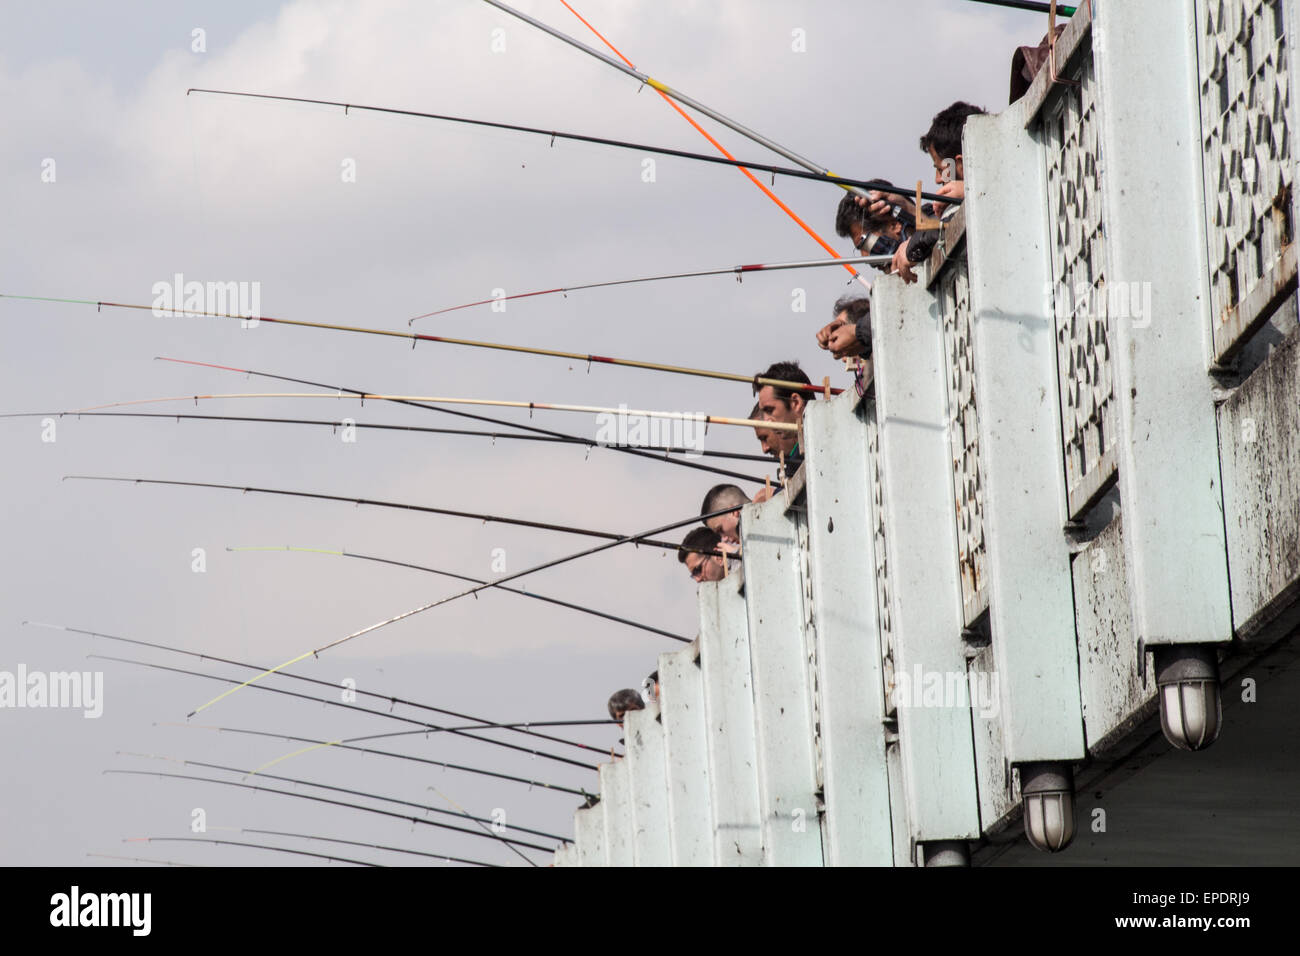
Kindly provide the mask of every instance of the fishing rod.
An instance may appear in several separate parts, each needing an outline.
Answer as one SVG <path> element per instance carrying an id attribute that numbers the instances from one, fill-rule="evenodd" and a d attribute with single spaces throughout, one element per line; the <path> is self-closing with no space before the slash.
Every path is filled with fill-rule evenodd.
<path id="1" fill-rule="evenodd" d="M 466 714 L 380 692 L 353 688 L 355 694 L 388 702 L 390 706 L 398 704 L 466 720 L 476 721 L 490 727 L 505 729 L 581 749 L 602 753 L 607 752 L 602 748 L 526 729 L 529 724 L 517 725 L 494 723 Z M 95 637 L 165 651 L 186 656 L 261 672 L 261 666 L 164 644 L 61 625 L 24 620 L 21 624 Z M 385 711 L 375 711 L 353 705 L 341 704 L 361 711 L 420 725 L 427 732 L 441 732 L 441 728 L 408 718 L 403 718 Z M 340 685 L 329 681 L 281 670 L 281 676 L 297 681 L 338 690 Z M 284 691 L 292 696 L 300 696 L 313 701 L 335 705 L 334 701 L 303 695 L 297 695 Z"/>
<path id="2" fill-rule="evenodd" d="M 428 403 L 476 405 L 541 410 L 649 418 L 674 421 L 688 421 L 703 425 L 715 424 L 763 429 L 794 434 L 801 428 L 799 424 L 753 419 L 710 415 L 702 413 L 677 412 L 514 400 L 405 395 L 284 392 L 252 392 L 248 393 L 229 393 L 197 394 L 119 401 L 73 410 L 72 414 L 111 408 L 182 401 L 237 399 L 269 398 L 318 399 L 342 400 L 355 397 L 361 401 L 415 401 Z M 755 481 L 761 480 L 750 476 L 738 476 Z"/>
<path id="3" fill-rule="evenodd" d="M 589 283 L 508 295 L 456 305 L 415 316 L 408 320 L 408 326 L 421 319 L 476 306 L 537 296 L 657 281 L 735 273 L 739 279 L 744 273 L 848 264 L 887 264 L 893 257 L 884 255 L 864 256 L 767 264 L 741 265 L 726 269 L 695 271 Z M 574 353 L 535 349 L 521 349 L 517 347 L 439 337 L 432 337 L 446 343 L 529 352 L 585 361 L 591 361 L 711 377 L 735 381 L 754 382 L 753 377 L 668 366 Z M 759 378 L 757 382 L 800 391 L 821 391 L 821 387 L 801 383 Z M 833 394 L 838 394 L 842 389 L 832 389 Z"/>
<path id="4" fill-rule="evenodd" d="M 498 729 L 512 729 L 518 727 L 543 727 L 584 725 L 588 726 L 617 724 L 619 722 L 609 719 L 602 720 L 531 722 L 513 724 L 477 723 L 462 725 L 455 727 L 429 728 L 401 731 L 397 731 L 346 738 L 339 742 L 348 743 L 408 736 L 422 736 L 427 738 L 431 733 L 450 732 L 457 730 Z M 152 726 L 194 729 L 203 729 L 227 732 L 243 732 L 236 729 L 212 725 L 201 725 L 190 723 L 156 721 Z M 268 734 L 274 737 L 282 736 L 277 734 Z"/>
<path id="5" fill-rule="evenodd" d="M 183 867 L 195 867 L 200 866 L 197 864 L 185 863 L 165 860 L 157 860 L 146 858 L 142 858 L 111 854 L 93 853 L 88 853 L 85 855 L 90 858 L 101 858 L 142 863 L 149 863 L 161 865 Z"/>
<path id="6" fill-rule="evenodd" d="M 478 820 L 470 815 L 468 811 L 431 785 L 426 788 L 432 790 L 458 810 L 467 818 Z M 538 867 L 537 863 L 511 844 L 504 844 L 514 853 L 526 862 L 531 867 Z M 491 834 L 495 832 L 485 821 L 478 821 L 478 827 L 487 833 Z"/>
<path id="7" fill-rule="evenodd" d="M 154 771 L 122 770 L 104 770 L 104 774 L 139 775 L 218 784 L 307 800 L 371 813 L 410 822 L 463 833 L 478 837 L 484 836 L 478 831 L 461 828 L 418 817 L 317 796 L 221 779 Z M 493 834 L 498 841 L 512 847 L 518 845 L 548 853 L 553 852 L 550 848 Z M 197 762 L 178 760 L 174 758 L 156 758 L 186 764 L 204 765 Z M 392 802 L 417 807 L 421 805 L 393 799 Z M 486 865 L 475 861 L 450 858 L 462 862 Z M 388 800 L 392 798 L 373 797 L 373 799 Z"/>
<path id="8" fill-rule="evenodd" d="M 1072 6 L 1058 5 L 1046 2 L 1035 2 L 1035 0 L 971 0 L 971 2 L 977 2 L 1009 8 L 1029 11 L 1039 13 L 1050 13 L 1055 6 L 1055 11 L 1068 17 L 1074 15 L 1076 8 Z"/>
<path id="9" fill-rule="evenodd" d="M 278 775 L 266 774 L 265 778 L 378 801 L 444 815 L 461 816 L 455 812 L 402 799 L 373 794 L 363 791 Z M 160 760 L 219 771 L 249 775 L 248 771 L 223 765 L 157 755 L 119 752 L 123 756 Z M 480 831 L 418 817 L 421 823 L 438 828 L 468 834 L 478 838 L 484 837 Z M 499 834 L 492 834 L 500 842 L 508 842 L 549 853 L 549 848 Z M 514 830 L 564 842 L 573 842 L 552 834 L 512 825 Z M 216 778 L 208 781 L 222 784 L 260 790 L 268 790 L 264 787 Z M 330 803 L 338 802 L 307 794 L 273 790 L 267 791 Z M 405 819 L 417 819 L 360 805 L 343 804 L 354 809 L 367 810 Z M 134 771 L 109 769 L 102 772 L 149 774 L 158 771 Z M 568 791 L 578 796 L 586 796 L 580 791 Z M 185 779 L 208 779 L 186 777 Z"/>
<path id="10" fill-rule="evenodd" d="M 313 650 L 308 651 L 271 668 L 228 690 L 190 712 L 186 717 L 191 717 L 237 691 L 308 657 L 312 657 L 359 637 L 415 615 L 527 575 L 561 565 L 632 541 L 638 537 L 646 537 L 706 520 L 735 511 L 733 506 L 670 523 L 618 541 L 604 543 L 585 550 L 547 561 L 529 568 L 412 609 L 368 626 Z"/>
<path id="11" fill-rule="evenodd" d="M 615 444 L 604 444 L 595 440 L 523 423 L 510 422 L 475 413 L 412 401 L 398 401 L 394 404 L 407 405 L 458 417 L 502 425 L 531 433 L 576 440 L 590 447 L 602 447 L 650 460 L 667 462 L 681 466 L 716 474 L 749 480 L 757 479 L 699 462 L 670 457 L 666 454 L 662 456 L 638 448 Z M 233 372 L 274 380 L 283 381 L 357 395 L 368 394 L 361 390 L 271 373 L 195 361 L 157 356 L 156 360 Z"/>
<path id="12" fill-rule="evenodd" d="M 294 849 L 263 844 L 252 843 L 205 837 L 139 837 L 135 838 L 124 838 L 122 842 L 192 842 L 260 849 L 323 859 L 332 862 L 341 862 L 366 867 L 379 867 L 383 865 L 376 863 Z"/>
<path id="13" fill-rule="evenodd" d="M 740 382 L 766 384 L 794 390 L 821 391 L 821 387 L 807 385 L 803 383 L 690 368 L 589 354 L 461 339 L 417 333 L 290 319 L 281 317 L 259 316 L 256 321 L 299 327 L 410 339 L 414 343 L 422 341 L 501 350 L 560 358 L 570 360 L 639 368 Z M 94 305 L 115 308 L 146 310 L 152 313 L 168 313 L 175 317 L 201 316 L 219 318 L 238 318 L 247 322 L 249 317 L 233 313 L 165 308 L 135 303 L 94 302 L 90 300 L 58 299 L 0 294 L 2 298 Z"/>
<path id="14" fill-rule="evenodd" d="M 489 5 L 530 25 L 668 96 L 685 106 L 708 117 L 750 140 L 773 151 L 799 166 L 835 183 L 849 192 L 866 198 L 867 194 L 864 188 L 875 188 L 865 183 L 851 185 L 841 177 L 837 177 L 825 168 L 653 78 L 599 51 L 564 33 L 497 0 L 483 0 Z"/>
<path id="15" fill-rule="evenodd" d="M 281 551 L 324 554 L 358 559 L 435 574 L 475 584 L 486 584 L 486 580 L 396 560 L 338 550 L 291 547 L 285 546 L 245 547 L 226 547 L 229 552 Z M 681 642 L 690 643 L 691 639 L 662 629 L 581 605 L 518 588 L 503 586 L 501 590 L 518 595 L 532 598 L 660 635 Z"/>
<path id="16" fill-rule="evenodd" d="M 669 461 L 684 466 L 729 477 L 758 482 L 762 479 L 700 463 L 675 458 L 663 457 L 633 448 L 591 440 L 584 440 L 591 447 L 600 446 L 613 448 L 626 453 L 659 460 Z M 287 325 L 400 337 L 415 340 L 437 338 L 415 333 L 407 333 L 391 330 L 381 330 L 261 316 L 260 321 L 274 322 Z M 155 311 L 151 305 L 46 297 L 22 296 L 0 293 L 0 298 L 91 305 L 105 307 Z M 459 415 L 553 436 L 571 438 L 575 437 L 564 433 L 551 431 L 460 412 L 449 412 Z M 355 389 L 342 388 L 338 389 L 363 398 L 368 397 L 380 400 L 398 401 L 423 407 L 429 407 L 416 398 L 404 396 L 391 396 L 371 395 Z M 259 375 L 290 381 L 306 381 L 206 363 L 156 357 L 163 360 Z M 176 316 L 203 316 L 248 319 L 232 313 L 199 311 L 191 312 L 174 309 L 158 309 Z M 506 403 L 469 400 L 469 404 L 494 404 L 511 407 L 544 407 L 533 403 L 519 403 L 512 405 Z M 134 403 L 114 403 L 76 411 L 70 413 L 84 412 Z M 626 409 L 608 410 L 610 414 L 630 414 Z"/>
<path id="17" fill-rule="evenodd" d="M 265 316 L 260 316 L 257 321 L 300 327 L 403 338 L 413 341 L 448 344 L 559 358 L 568 360 L 643 369 L 729 381 L 767 385 L 789 390 L 820 392 L 824 387 L 792 381 L 685 367 L 598 355 L 424 334 Z M 89 300 L 51 300 L 32 297 L 4 295 L 0 297 L 81 304 L 96 304 L 102 306 L 150 311 L 155 314 L 163 312 L 179 317 L 194 315 L 219 318 L 249 318 L 234 313 L 202 311 L 189 312 L 184 309 L 157 308 L 151 305 L 103 302 L 93 303 Z M 532 403 L 519 403 L 512 407 L 532 407 Z M 468 401 L 467 404 L 494 404 L 489 402 Z M 834 389 L 836 395 L 843 389 Z M 410 400 L 422 400 L 415 396 Z"/>
<path id="18" fill-rule="evenodd" d="M 359 736 L 333 741 L 322 742 L 283 755 L 256 768 L 252 773 L 269 776 L 261 772 L 266 768 L 289 758 L 327 747 L 381 739 L 422 734 L 427 737 L 429 730 L 412 730 Z M 190 729 L 202 729 L 220 732 L 272 737 L 276 739 L 287 739 L 285 735 L 278 733 L 220 726 L 171 723 L 155 723 L 155 726 L 166 726 Z M 470 815 L 439 791 L 435 791 L 465 815 Z M 601 721 L 601 723 L 618 723 L 614 721 Z M 469 817 L 477 822 L 480 818 Z M 479 820 L 479 826 L 483 827 L 483 822 Z"/>
<path id="19" fill-rule="evenodd" d="M 64 410 L 56 411 L 0 414 L 0 418 L 89 417 L 132 418 L 174 420 L 187 420 L 300 425 L 315 425 L 337 429 L 347 427 L 363 429 L 401 431 L 471 437 L 567 444 L 585 444 L 584 440 L 577 437 L 550 437 L 542 435 L 520 434 L 422 426 L 358 422 L 350 420 L 308 419 L 273 417 L 132 412 L 81 412 Z M 771 462 L 770 456 L 709 450 L 696 451 L 682 446 L 667 446 L 645 445 L 636 447 L 675 454 L 690 453 L 710 457 L 748 461 Z"/>
<path id="20" fill-rule="evenodd" d="M 914 197 L 915 190 L 910 191 L 878 186 L 874 181 L 844 177 L 828 172 L 793 168 L 721 157 L 669 148 L 569 132 L 397 108 L 368 105 L 321 99 L 218 89 L 189 88 L 186 95 L 194 93 L 298 103 L 344 108 L 345 113 L 354 110 L 399 115 L 544 136 L 554 140 L 559 139 L 613 147 L 765 172 L 772 174 L 830 183 L 849 190 L 861 188 Z M 953 203 L 953 198 L 923 193 L 923 197 Z"/>
<path id="21" fill-rule="evenodd" d="M 232 829 L 242 833 L 273 835 L 284 837 L 364 847 L 443 860 L 449 863 L 453 859 L 445 855 L 385 845 L 305 834 L 300 834 L 254 828 L 216 828 L 220 829 Z M 504 845 L 526 862 L 529 866 L 538 867 L 537 863 L 512 845 L 508 843 Z M 122 842 L 144 842 L 173 840 L 178 838 L 139 837 L 141 838 L 126 838 Z M 457 862 L 464 862 L 482 866 L 494 865 L 457 858 Z M 462 810 L 463 815 L 475 820 L 467 812 Z M 295 852 L 290 849 L 285 852 Z"/>
<path id="22" fill-rule="evenodd" d="M 245 833 L 271 835 L 359 846 L 447 861 L 487 867 L 494 867 L 498 865 L 439 854 L 399 847 L 311 835 L 255 828 L 241 828 L 240 832 Z M 535 865 L 533 861 L 529 860 L 530 864 Z"/>
<path id="23" fill-rule="evenodd" d="M 546 752 L 534 750 L 489 737 L 482 737 L 463 731 L 452 731 L 437 725 L 430 725 L 415 719 L 373 710 L 341 701 L 333 701 L 259 684 L 256 688 L 287 696 L 340 707 L 358 712 L 381 716 L 404 723 L 420 725 L 433 732 L 452 732 L 458 735 L 536 756 L 588 770 L 598 770 L 597 766 Z M 87 659 L 101 659 L 233 684 L 240 684 L 237 679 L 137 660 L 104 655 L 92 654 Z M 468 767 L 455 767 L 467 772 L 498 776 L 495 772 Z M 517 782 L 548 787 L 552 785 L 515 777 L 506 777 Z M 448 766 L 439 761 L 431 761 L 438 765 Z M 343 749 L 353 749 L 344 745 Z"/>
<path id="24" fill-rule="evenodd" d="M 738 171 L 775 204 L 829 255 L 834 259 L 840 258 L 838 252 L 818 233 L 748 169 L 743 166 L 737 166 Z M 656 90 L 661 99 L 708 141 L 717 151 L 729 160 L 735 160 L 734 155 L 730 152 L 698 122 L 669 96 L 661 90 Z M 632 62 L 565 0 L 561 0 L 562 4 L 607 47 L 630 68 L 635 68 Z M 843 267 L 869 291 L 872 285 L 858 270 L 847 264 Z"/>
<path id="25" fill-rule="evenodd" d="M 461 828 L 416 816 L 410 816 L 380 809 L 317 796 L 221 779 L 154 771 L 122 770 L 108 769 L 103 774 L 141 775 L 217 784 L 291 797 L 367 812 L 388 817 L 481 837 L 483 834 L 478 831 Z M 511 839 L 501 835 L 493 834 L 498 841 L 510 846 L 519 845 L 549 853 L 551 849 L 524 841 Z M 416 807 L 422 806 L 393 798 L 371 797 L 373 799 L 384 800 Z M 196 762 L 179 760 L 175 758 L 157 757 L 161 759 L 183 764 L 206 765 Z M 451 858 L 461 862 L 488 865 L 474 861 Z"/>
<path id="26" fill-rule="evenodd" d="M 84 480 L 216 489 L 305 498 L 395 509 L 407 511 L 473 519 L 486 523 L 495 523 L 619 541 L 623 536 L 613 533 L 522 519 L 444 509 L 427 506 L 327 494 L 216 483 L 106 476 L 68 475 L 62 480 Z M 668 550 L 677 551 L 679 544 L 650 538 L 636 543 Z"/>
<path id="27" fill-rule="evenodd" d="M 343 741 L 326 741 L 276 732 L 261 731 L 252 729 L 185 724 L 178 726 L 199 730 L 214 730 L 220 732 L 272 738 L 285 741 L 309 743 L 429 764 L 447 769 L 454 769 L 500 777 L 509 780 L 585 797 L 587 792 L 562 786 L 457 765 L 415 756 L 352 746 Z M 473 822 L 488 823 L 492 821 L 470 815 L 465 811 L 456 812 L 367 793 L 263 772 L 259 769 L 247 770 L 219 765 L 186 760 L 179 762 L 242 774 L 246 777 L 256 776 L 328 789 L 416 807 L 444 815 L 465 816 Z M 519 832 L 569 842 L 568 838 L 526 827 L 514 826 Z M 175 760 L 178 758 L 160 757 L 154 755 L 119 752 L 131 756 L 138 756 L 153 759 Z"/>

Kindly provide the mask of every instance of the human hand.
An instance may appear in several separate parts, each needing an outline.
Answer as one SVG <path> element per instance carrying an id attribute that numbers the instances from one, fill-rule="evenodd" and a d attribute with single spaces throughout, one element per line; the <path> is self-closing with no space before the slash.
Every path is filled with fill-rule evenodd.
<path id="1" fill-rule="evenodd" d="M 895 253 L 891 265 L 891 271 L 897 274 L 908 284 L 916 282 L 918 278 L 912 269 L 912 265 L 907 257 L 907 244 L 903 243 Z"/>
<path id="2" fill-rule="evenodd" d="M 833 358 L 840 359 L 861 355 L 864 350 L 862 344 L 858 339 L 856 326 L 848 323 L 840 323 L 833 331 L 826 346 L 832 353 Z"/>
<path id="3" fill-rule="evenodd" d="M 836 330 L 846 324 L 840 320 L 834 320 L 821 329 L 816 336 L 819 347 L 825 350 L 830 348 L 829 342 Z"/>
<path id="4" fill-rule="evenodd" d="M 953 180 L 944 183 L 937 188 L 936 194 L 960 199 L 964 199 L 964 181 L 960 180 Z M 939 218 L 950 204 L 936 201 L 934 202 L 935 216 Z"/>

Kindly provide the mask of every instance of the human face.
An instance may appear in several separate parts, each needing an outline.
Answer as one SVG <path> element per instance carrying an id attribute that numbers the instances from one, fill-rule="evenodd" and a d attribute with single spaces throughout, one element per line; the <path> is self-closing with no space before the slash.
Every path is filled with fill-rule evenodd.
<path id="1" fill-rule="evenodd" d="M 705 555 L 692 552 L 687 555 L 685 563 L 691 577 L 697 582 L 706 582 L 723 580 L 724 570 L 720 558 L 714 555 Z"/>
<path id="2" fill-rule="evenodd" d="M 895 219 L 884 224 L 868 223 L 869 228 L 865 229 L 858 223 L 850 223 L 850 237 L 854 244 L 854 255 L 890 255 L 896 250 L 902 233 L 902 224 Z M 874 268 L 884 270 L 888 267 L 877 263 Z"/>
<path id="3" fill-rule="evenodd" d="M 709 518 L 705 523 L 707 527 L 719 534 L 723 541 L 732 544 L 739 544 L 739 510 Z"/>
<path id="4" fill-rule="evenodd" d="M 951 160 L 946 160 L 939 157 L 933 146 L 929 146 L 927 150 L 930 156 L 935 172 L 935 184 L 941 186 L 948 182 L 964 179 L 963 172 L 962 158 L 960 154 Z"/>
<path id="5" fill-rule="evenodd" d="M 772 448 L 772 433 L 769 429 L 755 427 L 755 434 L 760 443 L 762 452 L 769 455 L 775 454 Z"/>
<path id="6" fill-rule="evenodd" d="M 777 397 L 773 386 L 763 386 L 758 395 L 760 413 L 765 420 L 788 424 L 797 424 L 801 421 L 804 408 L 804 399 L 798 393 L 792 394 L 788 400 L 783 400 Z M 789 454 L 797 442 L 797 431 L 772 430 L 765 452 L 777 457 L 781 452 Z"/>

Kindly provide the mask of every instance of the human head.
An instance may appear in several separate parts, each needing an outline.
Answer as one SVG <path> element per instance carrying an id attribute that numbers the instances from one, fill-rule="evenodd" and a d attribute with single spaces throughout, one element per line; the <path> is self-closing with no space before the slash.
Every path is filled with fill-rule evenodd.
<path id="1" fill-rule="evenodd" d="M 700 527 L 692 530 L 684 538 L 678 552 L 679 561 L 685 565 L 692 578 L 698 582 L 719 581 L 724 577 L 725 570 L 721 556 L 709 552 L 716 551 L 720 543 L 720 537 L 716 532 L 708 528 Z"/>
<path id="2" fill-rule="evenodd" d="M 625 688 L 614 693 L 608 700 L 608 710 L 612 719 L 622 723 L 626 712 L 644 709 L 644 702 L 640 693 L 632 688 Z"/>
<path id="3" fill-rule="evenodd" d="M 772 434 L 771 430 L 764 427 L 754 426 L 755 435 L 759 442 L 763 453 L 775 456 L 772 443 Z M 761 420 L 761 410 L 759 404 L 755 403 L 748 416 L 749 420 Z"/>
<path id="4" fill-rule="evenodd" d="M 817 398 L 814 391 L 799 391 L 771 385 L 756 386 L 760 416 L 765 420 L 788 424 L 798 424 L 802 422 L 803 413 L 808 401 Z M 796 362 L 777 362 L 756 377 L 801 383 L 811 385 L 811 381 Z M 797 431 L 775 430 L 771 434 L 768 453 L 775 456 L 782 452 L 789 454 L 797 443 Z"/>
<path id="5" fill-rule="evenodd" d="M 712 517 L 704 520 L 705 526 L 715 531 L 723 542 L 739 544 L 739 508 L 751 500 L 740 488 L 732 484 L 718 484 L 709 490 L 703 501 L 700 515 L 706 515 L 734 505 L 736 510 Z"/>
<path id="6" fill-rule="evenodd" d="M 865 206 L 859 204 L 858 197 L 853 194 L 847 194 L 842 198 L 837 210 L 836 231 L 839 236 L 849 238 L 853 244 L 854 255 L 892 255 L 901 241 L 906 238 L 905 224 L 891 213 L 874 217 L 868 216 Z M 871 180 L 872 185 L 889 186 L 885 180 Z M 874 268 L 888 270 L 888 265 L 878 264 Z M 886 200 L 893 200 L 895 196 L 886 194 Z"/>
<path id="7" fill-rule="evenodd" d="M 857 326 L 861 320 L 870 316 L 870 300 L 867 296 L 851 294 L 842 295 L 834 304 L 832 310 L 833 318 L 838 321 Z"/>
<path id="8" fill-rule="evenodd" d="M 935 114 L 929 129 L 920 139 L 920 149 L 929 154 L 935 166 L 936 182 L 941 185 L 950 180 L 964 180 L 962 149 L 962 134 L 966 120 L 970 115 L 985 114 L 986 110 L 965 102 L 959 101 Z M 946 164 L 944 160 L 951 160 L 952 164 Z"/>

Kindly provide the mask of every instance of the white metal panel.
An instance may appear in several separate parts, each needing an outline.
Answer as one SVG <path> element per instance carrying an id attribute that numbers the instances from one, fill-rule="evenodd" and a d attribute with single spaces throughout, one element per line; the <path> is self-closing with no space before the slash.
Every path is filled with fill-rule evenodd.
<path id="1" fill-rule="evenodd" d="M 908 867 L 916 865 L 912 854 L 911 831 L 907 814 L 907 803 L 903 781 L 901 749 L 896 735 L 887 741 L 886 750 L 886 760 L 888 771 L 890 802 L 890 811 L 893 835 L 893 857 L 895 866 Z"/>
<path id="2" fill-rule="evenodd" d="M 659 662 L 661 720 L 664 728 L 665 763 L 668 783 L 669 829 L 672 863 L 676 866 L 707 866 L 713 864 L 712 815 L 707 774 L 707 754 L 702 673 L 696 662 L 697 649 L 693 646 L 682 651 L 660 655 Z"/>
<path id="3" fill-rule="evenodd" d="M 935 298 L 924 288 L 887 277 L 875 282 L 872 305 L 878 424 L 886 532 L 893 603 L 892 625 L 897 680 L 916 685 L 933 677 L 944 683 L 953 677 L 965 683 L 966 665 L 962 640 L 962 609 L 952 505 L 953 493 L 941 329 Z M 976 839 L 980 833 L 969 709 L 963 700 L 930 706 L 916 693 L 913 706 L 898 707 L 900 742 L 909 825 L 915 841 Z"/>
<path id="4" fill-rule="evenodd" d="M 614 762 L 600 765 L 599 775 L 602 799 L 599 805 L 603 810 L 606 852 L 609 866 L 628 867 L 633 866 L 632 827 L 630 796 L 630 784 L 626 760 L 620 759 Z"/>
<path id="5" fill-rule="evenodd" d="M 984 687 L 997 695 L 997 705 L 974 708 L 973 721 L 1000 719 L 1007 760 L 1012 762 L 1080 760 L 1085 754 L 1069 547 L 1061 527 L 1064 494 L 1059 480 L 1062 444 L 1053 392 L 1057 386 L 1056 343 L 1050 300 L 1044 294 L 1052 285 L 1051 241 L 1043 212 L 1049 200 L 1039 132 L 1026 130 L 1019 103 L 998 116 L 972 116 L 965 126 L 967 250 L 971 297 L 974 385 L 977 394 L 984 504 L 985 563 L 990 587 L 990 625 L 996 669 L 989 675 L 971 671 L 973 689 Z"/>
<path id="6" fill-rule="evenodd" d="M 1233 608 L 1239 638 L 1245 640 L 1268 639 L 1273 616 L 1295 598 L 1300 578 L 1300 332 L 1294 332 L 1219 409 L 1219 419 Z"/>
<path id="7" fill-rule="evenodd" d="M 700 635 L 700 663 L 704 682 L 709 766 L 716 858 L 719 865 L 758 865 L 762 863 L 761 816 L 759 806 L 753 693 L 745 600 L 739 589 L 743 575 L 734 575 L 720 582 L 702 584 L 699 589 L 701 626 Z"/>
<path id="8" fill-rule="evenodd" d="M 572 843 L 566 843 L 557 848 L 554 854 L 552 865 L 556 867 L 573 867 L 579 865 L 576 844 Z"/>
<path id="9" fill-rule="evenodd" d="M 603 867 L 608 865 L 605 843 L 604 809 L 598 804 L 592 807 L 577 810 L 574 815 L 574 826 L 578 865 L 586 867 L 598 866 Z"/>
<path id="10" fill-rule="evenodd" d="M 1124 520 L 1122 515 L 1113 519 L 1074 559 L 1073 564 L 1078 620 L 1079 662 L 1085 734 L 1090 757 L 1105 752 L 1132 724 L 1132 717 L 1154 698 L 1155 685 L 1149 650 L 1143 662 L 1132 629 L 1128 599 L 1125 551 L 1123 542 Z"/>
<path id="11" fill-rule="evenodd" d="M 826 834 L 826 862 L 830 865 L 893 865 L 893 850 L 886 757 L 880 647 L 877 629 L 874 534 L 866 425 L 858 410 L 857 396 L 850 391 L 833 400 L 812 402 L 805 413 L 807 516 L 819 696 Z"/>
<path id="12" fill-rule="evenodd" d="M 786 510 L 786 502 L 779 496 L 769 502 L 744 506 L 741 525 L 757 737 L 759 800 L 763 831 L 764 860 L 767 865 L 821 866 L 823 861 L 814 751 L 814 727 L 805 630 L 804 587 L 797 512 Z"/>
<path id="13" fill-rule="evenodd" d="M 1016 802 L 1012 790 L 1012 772 L 1006 749 L 1003 723 L 997 714 L 984 714 L 976 704 L 972 709 L 971 723 L 976 767 L 981 828 L 986 834 L 1006 817 L 1015 807 Z M 997 666 L 992 645 L 980 649 L 968 660 L 968 674 L 978 688 L 979 682 L 997 678 Z"/>
<path id="14" fill-rule="evenodd" d="M 1112 315 L 1116 394 L 1119 410 L 1120 483 L 1134 628 L 1147 645 L 1227 642 L 1232 636 L 1221 486 L 1211 382 L 1205 372 L 1205 331 L 1208 327 L 1209 278 L 1206 263 L 1200 154 L 1187 146 L 1200 141 L 1200 127 L 1193 5 L 1104 3 L 1096 8 L 1094 33 L 1105 54 L 1099 58 L 1102 141 L 1107 169 L 1102 181 L 1107 227 L 1107 267 L 1112 292 L 1126 292 L 1130 316 Z M 1152 306 L 1133 316 L 1134 293 Z M 1153 225 L 1158 224 L 1160 243 L 1152 243 Z"/>
<path id="15" fill-rule="evenodd" d="M 625 756 L 630 782 L 630 800 L 633 834 L 633 851 L 635 866 L 670 866 L 668 798 L 664 757 L 663 728 L 659 718 L 659 704 L 650 700 L 644 710 L 627 712 L 624 723 Z"/>

